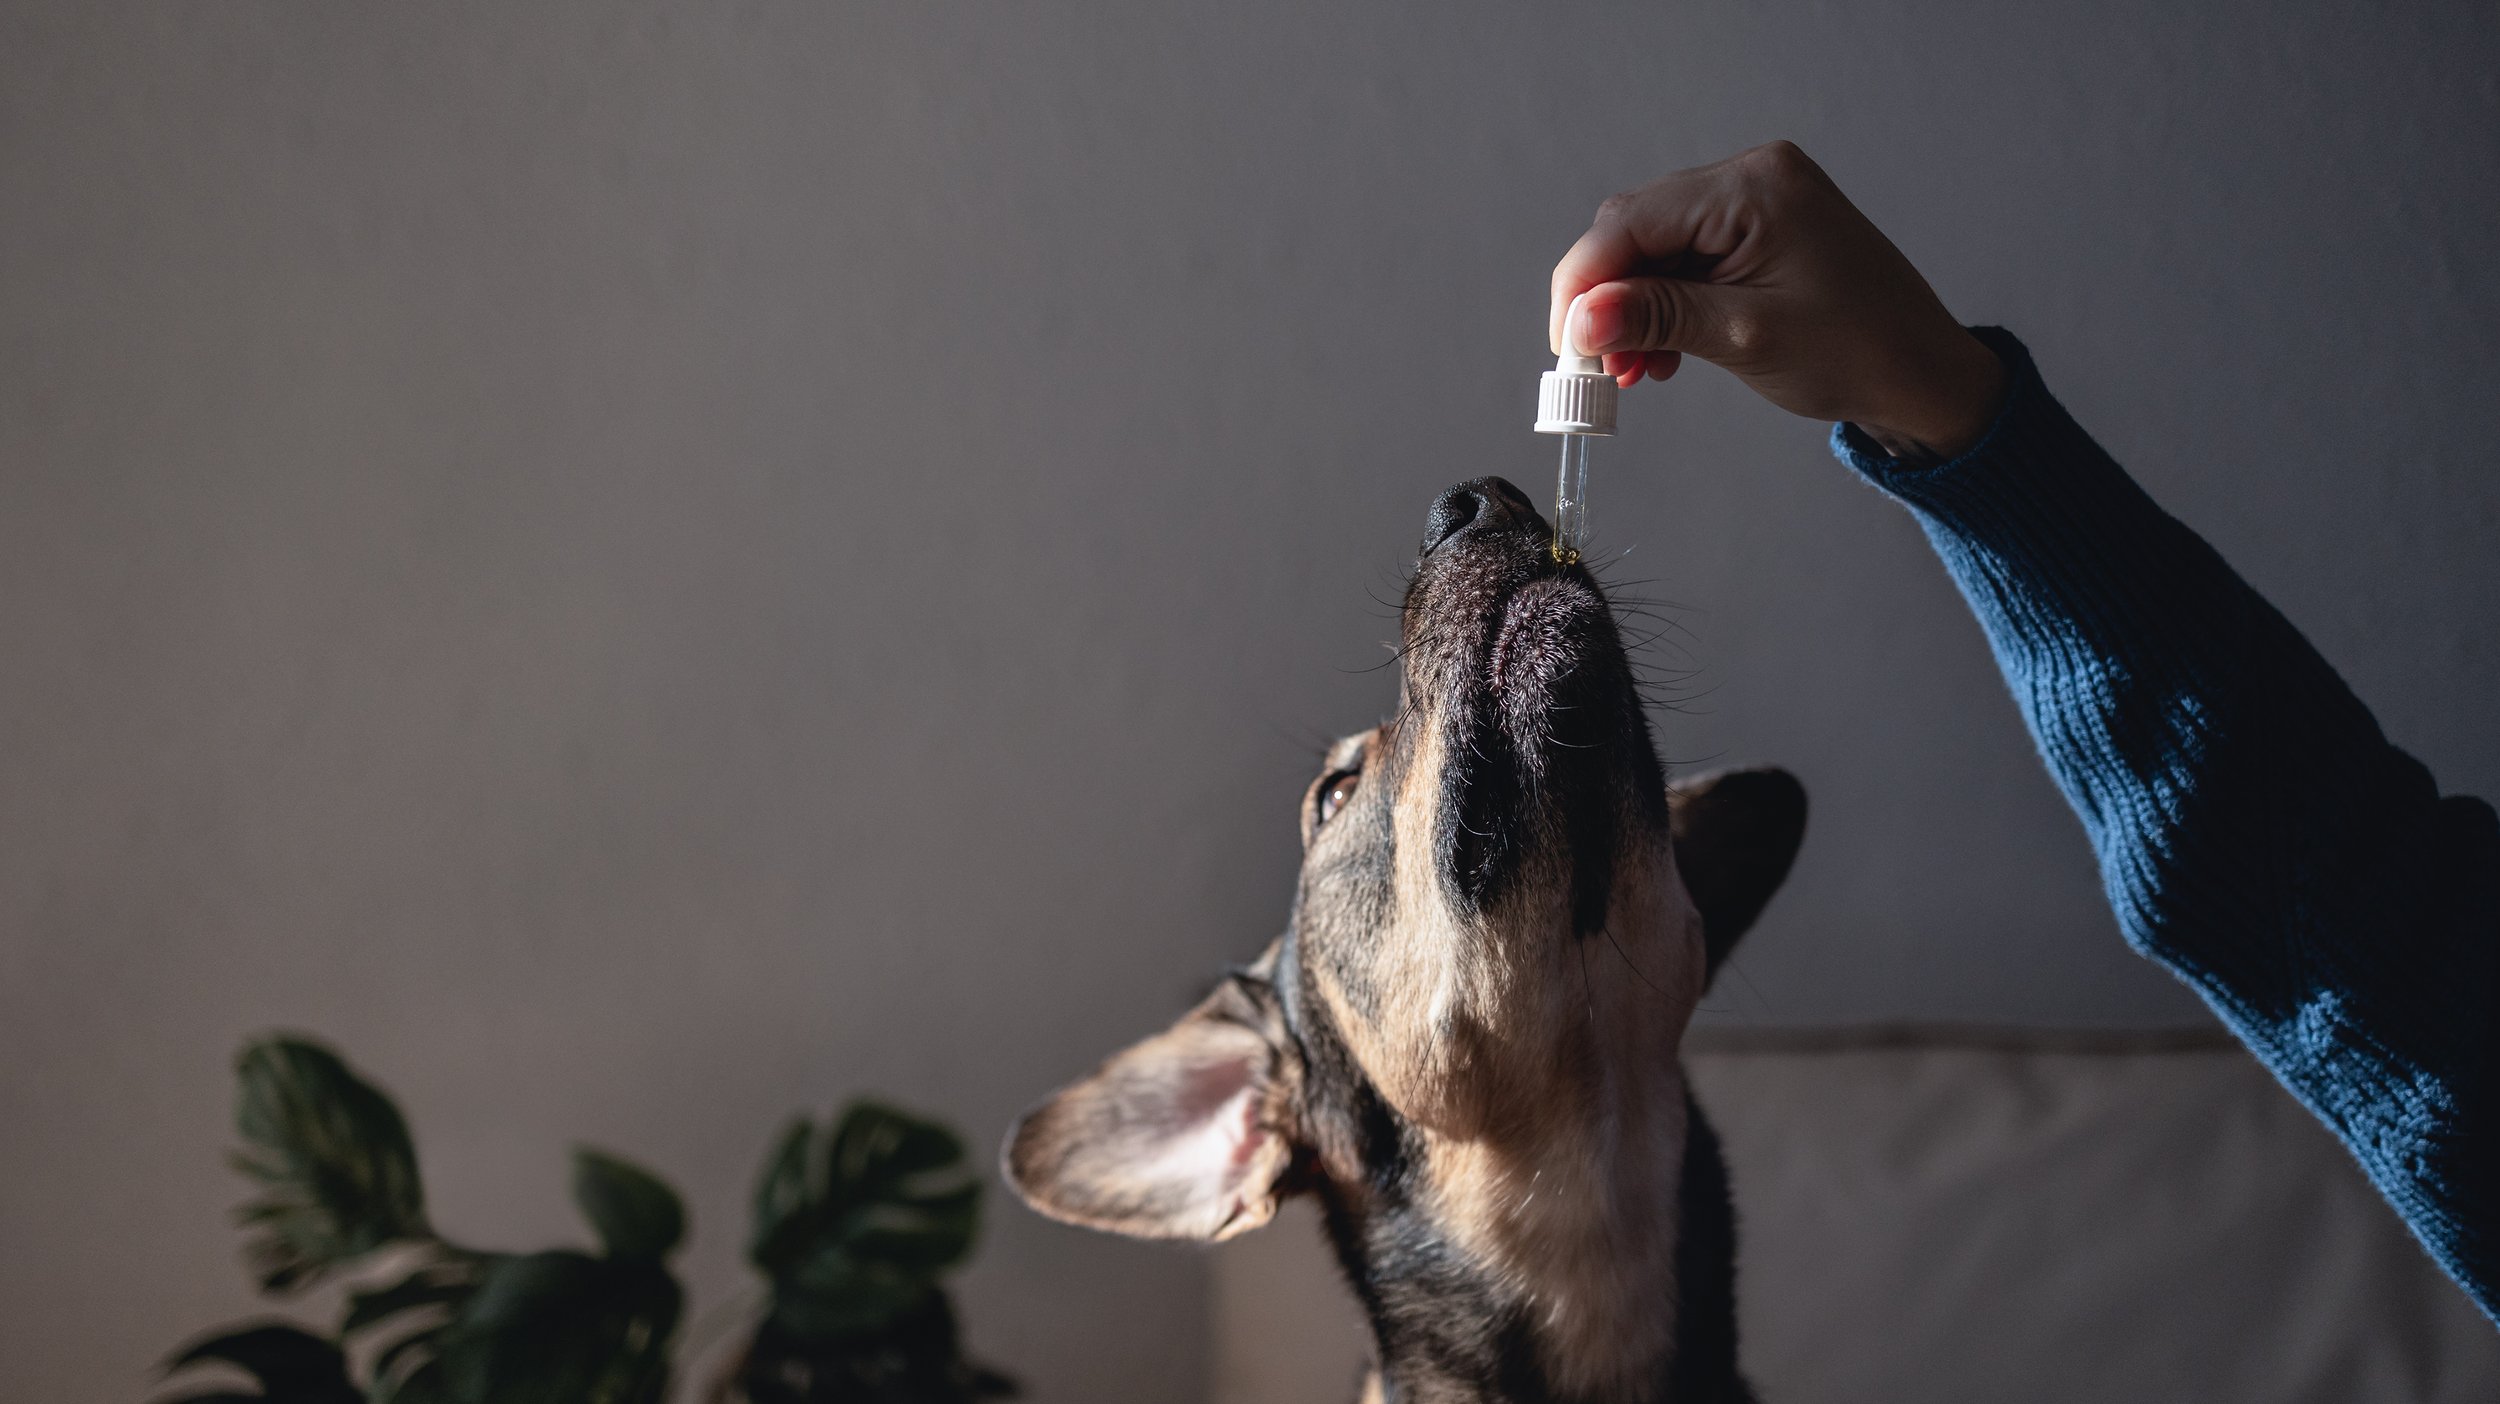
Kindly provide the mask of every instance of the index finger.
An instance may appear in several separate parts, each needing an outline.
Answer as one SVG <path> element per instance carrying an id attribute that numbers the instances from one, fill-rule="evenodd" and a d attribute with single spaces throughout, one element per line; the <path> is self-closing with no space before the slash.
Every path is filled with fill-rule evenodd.
<path id="1" fill-rule="evenodd" d="M 1611 197 L 1600 206 L 1590 227 L 1556 264 L 1550 283 L 1549 348 L 1559 357 L 1563 347 L 1564 320 L 1573 299 L 1592 288 L 1636 274 L 1646 262 L 1670 261 L 1690 251 L 1701 221 L 1703 187 L 1709 166 L 1664 176 L 1639 189 Z"/>
<path id="2" fill-rule="evenodd" d="M 1563 353 L 1565 321 L 1570 305 L 1582 292 L 1626 276 L 1639 258 L 1639 247 L 1621 221 L 1610 217 L 1611 204 L 1600 209 L 1596 223 L 1573 244 L 1552 272 L 1549 317 L 1549 348 L 1557 357 Z"/>

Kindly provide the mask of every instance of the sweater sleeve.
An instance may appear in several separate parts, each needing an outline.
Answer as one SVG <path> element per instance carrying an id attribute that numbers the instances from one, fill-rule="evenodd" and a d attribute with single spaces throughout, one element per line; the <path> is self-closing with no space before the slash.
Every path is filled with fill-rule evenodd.
<path id="1" fill-rule="evenodd" d="M 1995 424 L 1967 454 L 1934 466 L 1893 459 L 1851 424 L 1834 428 L 1833 449 L 1846 464 L 1913 512 L 1975 613 L 2045 762 L 2084 824 L 2125 939 L 2196 989 L 2269 1069 L 2340 1137 L 2431 1255 L 2500 1324 L 2500 851 L 2500 821 L 2481 799 L 2440 796 L 2427 769 L 2385 739 L 2371 715 L 2309 643 L 2195 534 L 2160 509 L 2064 411 L 2015 337 L 1990 327 L 1977 332 L 2007 363 L 2011 391 Z"/>

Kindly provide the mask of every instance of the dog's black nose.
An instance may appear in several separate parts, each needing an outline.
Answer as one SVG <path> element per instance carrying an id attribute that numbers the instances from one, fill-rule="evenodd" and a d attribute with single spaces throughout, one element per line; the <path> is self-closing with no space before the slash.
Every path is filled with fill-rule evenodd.
<path id="1" fill-rule="evenodd" d="M 1514 486 L 1500 477 L 1485 477 L 1452 487 L 1437 498 L 1428 513 L 1422 553 L 1429 554 L 1448 542 L 1468 534 L 1513 525 L 1536 516 L 1534 505 Z"/>

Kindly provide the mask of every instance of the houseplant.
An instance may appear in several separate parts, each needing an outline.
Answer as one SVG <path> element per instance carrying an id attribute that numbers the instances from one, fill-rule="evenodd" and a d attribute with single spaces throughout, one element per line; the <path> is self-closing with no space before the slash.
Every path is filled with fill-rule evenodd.
<path id="1" fill-rule="evenodd" d="M 683 1293 L 667 1261 L 684 1237 L 687 1219 L 679 1196 L 654 1174 L 607 1152 L 575 1149 L 572 1192 L 600 1250 L 484 1250 L 445 1239 L 428 1220 L 412 1139 L 396 1104 L 317 1041 L 276 1036 L 248 1044 L 238 1058 L 237 1167 L 259 1190 L 237 1215 L 250 1234 L 246 1252 L 264 1293 L 284 1296 L 337 1277 L 350 1284 L 343 1316 L 329 1333 L 274 1319 L 224 1328 L 177 1351 L 167 1368 L 186 1381 L 215 1366 L 252 1377 L 258 1392 L 204 1386 L 166 1400 L 169 1404 L 660 1404 L 675 1381 Z M 749 1258 L 765 1279 L 764 1301 L 730 1361 L 702 1396 L 715 1404 L 965 1404 L 1014 1393 L 1010 1379 L 964 1359 L 943 1277 L 967 1258 L 977 1231 L 980 1181 L 966 1168 L 961 1140 L 941 1124 L 862 1100 L 825 1125 L 799 1117 L 777 1139 L 758 1183 Z"/>

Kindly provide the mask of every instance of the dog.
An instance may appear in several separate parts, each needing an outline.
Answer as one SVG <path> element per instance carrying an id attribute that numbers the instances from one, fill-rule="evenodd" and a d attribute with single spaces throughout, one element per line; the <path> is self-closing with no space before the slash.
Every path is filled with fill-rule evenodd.
<path id="1" fill-rule="evenodd" d="M 1362 1400 L 1726 1404 L 1753 1399 L 1737 1369 L 1732 1208 L 1718 1143 L 1685 1086 L 1678 1044 L 1712 974 L 1785 877 L 1805 829 L 1804 789 L 1783 770 L 1733 771 L 1669 791 L 1612 607 L 1586 566 L 1560 558 L 1545 520 L 1509 482 L 1486 477 L 1437 498 L 1402 609 L 1400 705 L 1382 725 L 1334 744 L 1300 806 L 1304 856 L 1288 930 L 1169 1028 L 1125 1050 L 1021 1119 L 1003 1149 L 1005 1179 L 1034 1209 L 1065 1222 L 1146 1238 L 1218 1241 L 1260 1226 L 1288 1195 L 1311 1194 L 1374 1338 Z"/>

